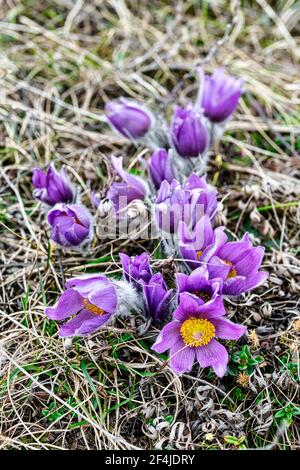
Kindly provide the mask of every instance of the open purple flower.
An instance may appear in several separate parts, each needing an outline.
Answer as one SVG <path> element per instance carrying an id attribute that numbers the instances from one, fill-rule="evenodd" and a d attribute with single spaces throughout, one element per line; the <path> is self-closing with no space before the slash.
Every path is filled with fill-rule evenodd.
<path id="1" fill-rule="evenodd" d="M 213 306 L 220 311 L 225 312 L 222 296 L 222 279 L 218 278 L 214 279 L 209 279 L 209 272 L 206 265 L 204 265 L 194 270 L 189 276 L 183 273 L 177 273 L 176 276 L 177 287 L 178 297 L 181 293 L 188 292 L 193 294 L 197 297 L 203 302 Z"/>
<path id="2" fill-rule="evenodd" d="M 87 274 L 70 279 L 66 284 L 67 289 L 60 297 L 58 301 L 54 307 L 47 307 L 44 312 L 51 320 L 64 320 L 76 314 L 76 316 L 60 327 L 59 333 L 61 337 L 86 335 L 92 333 L 105 324 L 117 310 L 117 294 L 116 289 L 112 282 L 106 277 L 100 274 Z"/>
<path id="3" fill-rule="evenodd" d="M 51 232 L 51 239 L 61 245 L 66 247 L 77 246 L 87 240 L 91 233 L 92 229 L 92 219 L 90 214 L 86 208 L 81 205 L 77 204 L 65 205 L 67 204 L 58 204 L 50 210 L 48 214 L 48 221 L 52 229 Z"/>
<path id="4" fill-rule="evenodd" d="M 264 247 L 253 247 L 248 234 L 246 232 L 241 241 L 235 242 L 229 242 L 218 246 L 208 264 L 208 268 L 211 278 L 220 277 L 223 279 L 223 294 L 231 295 L 235 296 L 259 286 L 267 279 L 268 273 L 264 271 L 259 271 L 264 254 Z"/>
<path id="5" fill-rule="evenodd" d="M 170 349 L 170 358 L 169 363 L 171 368 L 175 373 L 180 374 L 191 370 L 196 359 L 202 368 L 211 366 L 217 375 L 221 377 L 226 373 L 228 361 L 228 354 L 226 348 L 216 340 L 218 339 L 237 340 L 246 332 L 246 327 L 234 323 L 224 318 L 224 310 L 220 310 L 212 304 L 205 303 L 191 293 L 182 293 L 180 296 L 180 302 L 178 307 L 173 314 L 173 321 L 165 325 L 152 348 L 155 352 L 162 353 Z"/>
<path id="6" fill-rule="evenodd" d="M 205 115 L 213 122 L 219 123 L 227 119 L 237 108 L 242 92 L 242 81 L 232 76 L 224 76 L 224 68 L 219 68 L 210 76 L 206 76 L 201 68 L 199 71 L 201 81 L 198 102 L 199 108 L 204 110 Z"/>
<path id="7" fill-rule="evenodd" d="M 146 183 L 140 178 L 132 175 L 123 169 L 123 158 L 121 157 L 117 158 L 112 155 L 112 163 L 117 174 L 122 180 L 122 182 L 114 182 L 111 186 L 107 193 L 106 197 L 113 202 L 116 209 L 123 208 L 127 206 L 131 202 L 134 200 L 144 200 L 148 190 Z"/>
<path id="8" fill-rule="evenodd" d="M 185 222 L 179 222 L 178 234 L 179 242 L 179 250 L 183 258 L 192 269 L 198 268 L 205 263 L 208 263 L 212 257 L 220 247 L 226 243 L 227 237 L 224 231 L 225 227 L 218 227 L 213 229 L 209 216 L 205 215 L 197 223 L 192 231 Z M 211 278 L 223 277 L 220 275 L 211 276 Z"/>
<path id="9" fill-rule="evenodd" d="M 137 139 L 145 136 L 152 126 L 154 119 L 152 114 L 148 109 L 133 101 L 122 98 L 111 101 L 106 104 L 105 109 L 108 120 L 114 129 L 124 136 L 130 139 Z"/>
<path id="10" fill-rule="evenodd" d="M 149 257 L 148 253 L 144 252 L 143 253 L 132 258 L 127 255 L 128 254 L 122 253 L 118 253 L 122 264 L 124 279 L 133 284 L 137 287 L 141 287 L 140 279 L 148 283 L 152 275 L 152 271 L 149 262 Z"/>
<path id="11" fill-rule="evenodd" d="M 50 165 L 46 173 L 40 169 L 36 168 L 33 171 L 32 182 L 34 187 L 33 196 L 43 202 L 53 207 L 56 203 L 71 202 L 74 198 L 75 191 L 64 169 L 61 169 L 58 173 L 52 164 Z"/>
<path id="12" fill-rule="evenodd" d="M 169 312 L 170 302 L 172 291 L 168 289 L 161 273 L 154 274 L 147 282 L 141 280 L 143 291 L 146 311 L 147 315 L 152 318 L 156 321 L 160 321 L 164 320 L 167 316 Z"/>
<path id="13" fill-rule="evenodd" d="M 165 180 L 170 184 L 174 178 L 174 174 L 171 163 L 170 150 L 167 152 L 165 149 L 161 148 L 156 150 L 155 150 L 151 157 L 148 167 L 150 176 L 153 183 L 156 189 L 159 189 L 162 182 Z"/>
<path id="14" fill-rule="evenodd" d="M 208 138 L 208 133 L 204 119 L 200 114 L 198 114 L 190 108 L 183 108 L 177 107 L 176 106 L 170 131 L 172 142 L 178 154 L 182 157 L 196 157 L 203 153 L 207 146 L 209 137 Z"/>

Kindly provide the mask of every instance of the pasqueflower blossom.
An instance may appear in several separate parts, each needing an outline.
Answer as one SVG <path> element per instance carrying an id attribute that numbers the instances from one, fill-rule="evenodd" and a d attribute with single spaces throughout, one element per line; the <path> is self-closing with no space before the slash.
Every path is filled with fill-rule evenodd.
<path id="1" fill-rule="evenodd" d="M 197 223 L 192 231 L 185 222 L 180 222 L 178 227 L 179 251 L 182 257 L 192 269 L 198 268 L 205 263 L 208 263 L 219 247 L 225 244 L 228 238 L 224 232 L 225 227 L 221 226 L 213 229 L 211 221 L 209 217 L 205 214 Z M 217 274 L 215 275 L 210 275 L 211 278 L 223 277 Z"/>
<path id="2" fill-rule="evenodd" d="M 114 129 L 124 136 L 130 139 L 138 139 L 146 135 L 150 129 L 154 121 L 152 113 L 145 107 L 133 101 L 122 98 L 108 102 L 105 107 L 107 118 Z"/>
<path id="3" fill-rule="evenodd" d="M 178 154 L 182 157 L 197 157 L 204 152 L 207 146 L 209 137 L 204 118 L 200 114 L 195 112 L 192 108 L 183 108 L 177 107 L 176 106 L 170 131 L 172 142 Z"/>
<path id="4" fill-rule="evenodd" d="M 148 253 L 144 252 L 142 254 L 134 257 L 130 257 L 124 253 L 119 253 L 120 258 L 123 270 L 124 279 L 133 284 L 137 287 L 141 287 L 140 279 L 148 283 L 152 275 L 152 271 L 149 262 L 149 257 Z"/>
<path id="5" fill-rule="evenodd" d="M 48 221 L 51 227 L 51 239 L 57 243 L 65 247 L 78 246 L 89 238 L 90 238 L 92 230 L 92 219 L 90 214 L 86 208 L 78 204 L 57 204 L 48 212 Z"/>
<path id="6" fill-rule="evenodd" d="M 170 302 L 172 291 L 168 289 L 161 273 L 154 274 L 147 282 L 141 280 L 143 288 L 143 292 L 146 312 L 148 316 L 153 318 L 155 321 L 159 321 L 164 320 L 167 316 L 169 312 Z"/>
<path id="7" fill-rule="evenodd" d="M 64 169 L 57 171 L 51 164 L 46 172 L 36 167 L 33 171 L 32 182 L 34 187 L 33 196 L 43 202 L 50 206 L 54 206 L 57 203 L 70 202 L 74 199 L 75 191 Z"/>
<path id="8" fill-rule="evenodd" d="M 209 279 L 209 273 L 208 269 L 206 265 L 202 265 L 202 266 L 196 269 L 189 275 L 182 273 L 176 273 L 177 292 L 179 297 L 181 293 L 188 292 L 193 294 L 204 302 L 225 313 L 223 301 L 222 296 L 222 279 L 218 278 L 214 279 Z"/>
<path id="9" fill-rule="evenodd" d="M 225 346 L 219 343 L 217 339 L 221 339 L 238 340 L 246 331 L 246 327 L 234 323 L 224 318 L 224 310 L 216 309 L 214 304 L 205 303 L 195 295 L 188 293 L 181 293 L 179 305 L 173 314 L 173 321 L 165 325 L 152 348 L 155 352 L 162 353 L 169 349 L 169 364 L 171 368 L 175 373 L 180 374 L 191 370 L 196 359 L 202 368 L 211 366 L 216 374 L 221 377 L 226 373 L 228 361 L 228 354 Z"/>
<path id="10" fill-rule="evenodd" d="M 171 150 L 167 151 L 162 148 L 158 148 L 160 149 L 155 150 L 151 157 L 148 167 L 150 176 L 153 183 L 156 189 L 159 189 L 162 181 L 166 180 L 170 184 L 174 178 L 174 174 L 171 163 L 171 158 L 170 154 Z"/>
<path id="11" fill-rule="evenodd" d="M 120 206 L 124 208 L 128 204 L 134 200 L 138 199 L 143 200 L 147 194 L 148 190 L 146 183 L 142 179 L 127 172 L 123 168 L 123 158 L 121 157 L 117 158 L 112 155 L 112 163 L 115 170 L 118 175 L 122 180 L 122 182 L 114 182 L 111 186 L 107 193 L 106 197 L 113 202 L 115 208 L 119 210 Z"/>
<path id="12" fill-rule="evenodd" d="M 212 220 L 217 212 L 217 191 L 215 188 L 211 188 L 206 182 L 206 177 L 204 176 L 200 177 L 193 172 L 184 185 L 185 189 L 190 191 L 190 199 L 191 209 L 194 216 L 192 223 L 193 228 L 195 224 L 199 219 L 201 215 L 207 214 Z"/>
<path id="13" fill-rule="evenodd" d="M 70 279 L 66 284 L 66 291 L 62 294 L 54 307 L 47 307 L 44 312 L 51 320 L 64 320 L 76 314 L 76 316 L 60 327 L 59 333 L 61 337 L 86 335 L 92 333 L 105 324 L 117 310 L 118 301 L 116 288 L 112 282 L 106 276 L 99 274 L 87 274 Z"/>
<path id="14" fill-rule="evenodd" d="M 158 192 L 156 199 L 155 214 L 157 223 L 160 228 L 161 229 L 166 232 L 173 233 L 177 232 L 178 224 L 181 220 L 190 220 L 190 206 L 189 202 L 190 194 L 175 178 L 170 185 L 165 179 L 162 183 Z"/>
<path id="15" fill-rule="evenodd" d="M 210 76 L 206 76 L 201 68 L 199 71 L 201 81 L 200 85 L 198 103 L 199 108 L 204 110 L 204 113 L 212 122 L 219 123 L 225 120 L 231 116 L 237 107 L 242 93 L 242 81 L 232 76 L 224 76 L 224 68 L 219 68 Z"/>
<path id="16" fill-rule="evenodd" d="M 259 271 L 264 254 L 264 247 L 253 247 L 248 234 L 246 232 L 241 241 L 234 242 L 230 242 L 220 245 L 214 252 L 214 256 L 211 257 L 208 264 L 208 268 L 211 278 L 220 277 L 223 279 L 223 294 L 231 295 L 235 296 L 259 286 L 267 279 L 268 273 L 264 271 Z"/>

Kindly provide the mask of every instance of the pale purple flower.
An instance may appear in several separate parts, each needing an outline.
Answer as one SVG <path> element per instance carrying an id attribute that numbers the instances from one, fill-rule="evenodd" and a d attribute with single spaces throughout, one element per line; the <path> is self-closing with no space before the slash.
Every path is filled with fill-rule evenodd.
<path id="1" fill-rule="evenodd" d="M 117 158 L 113 156 L 111 156 L 112 162 L 115 171 L 121 179 L 121 182 L 114 182 L 111 186 L 107 193 L 106 197 L 111 200 L 114 205 L 116 209 L 123 208 L 127 205 L 134 200 L 144 200 L 144 199 L 148 192 L 148 188 L 146 183 L 142 179 L 127 172 L 123 168 L 123 158 L 121 157 Z"/>
<path id="2" fill-rule="evenodd" d="M 183 108 L 177 107 L 176 106 L 170 131 L 172 142 L 178 154 L 182 157 L 197 157 L 204 152 L 208 144 L 209 137 L 205 121 L 201 115 L 190 108 Z"/>
<path id="3" fill-rule="evenodd" d="M 106 277 L 100 274 L 87 274 L 70 279 L 66 284 L 66 289 L 60 297 L 54 307 L 47 307 L 44 312 L 51 320 L 64 320 L 76 314 L 76 316 L 60 327 L 59 333 L 62 337 L 87 335 L 92 333 L 105 324 L 116 311 L 118 302 L 116 289 L 113 283 Z"/>
<path id="4" fill-rule="evenodd" d="M 205 215 L 197 222 L 193 230 L 191 230 L 185 222 L 180 222 L 178 230 L 179 246 L 179 251 L 182 257 L 192 269 L 197 268 L 204 264 L 209 262 L 219 248 L 226 243 L 227 237 L 224 231 L 225 228 L 221 226 L 213 229 L 209 216 Z M 211 278 L 223 277 L 220 275 L 211 276 Z"/>
<path id="5" fill-rule="evenodd" d="M 143 288 L 143 292 L 145 304 L 146 314 L 150 317 L 155 321 L 160 321 L 164 320 L 167 316 L 169 312 L 171 295 L 173 291 L 168 289 L 161 273 L 154 274 L 147 282 L 141 280 Z"/>
<path id="6" fill-rule="evenodd" d="M 162 353 L 169 349 L 169 364 L 171 368 L 175 373 L 180 374 L 191 371 L 196 359 L 202 368 L 212 367 L 217 376 L 221 377 L 226 373 L 228 362 L 228 354 L 226 348 L 216 339 L 237 340 L 246 332 L 246 327 L 234 323 L 224 318 L 225 311 L 216 308 L 213 303 L 205 303 L 200 299 L 194 295 L 189 293 L 181 293 L 179 305 L 173 315 L 173 321 L 165 325 L 152 348 L 155 352 Z"/>
<path id="7" fill-rule="evenodd" d="M 165 180 L 170 184 L 174 178 L 174 174 L 171 163 L 171 156 L 170 154 L 171 150 L 168 151 L 162 148 L 158 148 L 160 149 L 155 150 L 151 157 L 148 167 L 150 176 L 153 183 L 156 189 L 160 188 L 162 182 Z"/>
<path id="8" fill-rule="evenodd" d="M 264 283 L 268 276 L 268 273 L 264 271 L 259 271 L 264 254 L 264 247 L 253 247 L 253 246 L 248 234 L 246 232 L 241 241 L 233 242 L 228 242 L 219 246 L 214 252 L 214 256 L 211 257 L 208 264 L 208 268 L 211 278 L 219 277 L 223 279 L 223 294 L 231 295 L 235 296 L 255 288 Z"/>
<path id="9" fill-rule="evenodd" d="M 58 203 L 67 202 L 72 202 L 75 195 L 75 191 L 64 169 L 57 171 L 51 164 L 46 172 L 37 168 L 33 169 L 32 182 L 34 187 L 33 196 L 37 199 L 45 203 L 50 206 L 53 206 Z"/>
<path id="10" fill-rule="evenodd" d="M 148 253 L 144 252 L 142 254 L 134 257 L 130 257 L 124 253 L 119 253 L 120 258 L 123 270 L 124 279 L 133 284 L 137 287 L 141 287 L 141 280 L 148 282 L 152 276 L 152 270 L 149 261 L 149 257 Z"/>
<path id="11" fill-rule="evenodd" d="M 156 198 L 155 213 L 157 224 L 164 232 L 175 233 L 177 232 L 179 222 L 186 219 L 190 220 L 190 203 L 189 205 L 190 192 L 182 187 L 178 181 L 174 179 L 170 184 L 165 180 L 162 182 Z"/>
<path id="12" fill-rule="evenodd" d="M 203 109 L 205 115 L 213 122 L 219 123 L 222 122 L 231 116 L 238 106 L 239 100 L 243 91 L 242 88 L 242 81 L 232 76 L 225 76 L 223 68 L 219 68 L 210 76 L 206 76 L 201 68 L 199 71 L 200 78 L 201 80 L 198 101 L 199 109 Z"/>
<path id="13" fill-rule="evenodd" d="M 179 297 L 181 293 L 187 292 L 193 294 L 204 302 L 225 313 L 225 311 L 222 296 L 222 279 L 218 278 L 214 279 L 209 279 L 209 273 L 208 269 L 206 265 L 202 265 L 202 266 L 196 269 L 189 275 L 182 273 L 176 273 L 177 292 Z"/>
<path id="14" fill-rule="evenodd" d="M 195 223 L 199 220 L 200 216 L 204 215 L 208 215 L 212 220 L 217 212 L 217 190 L 214 188 L 210 188 L 206 181 L 206 177 L 204 176 L 200 177 L 193 172 L 184 185 L 185 189 L 190 191 L 190 197 L 191 211 L 193 214 L 192 226 L 194 227 Z"/>
<path id="15" fill-rule="evenodd" d="M 146 135 L 152 126 L 154 119 L 152 113 L 145 107 L 133 101 L 122 98 L 108 102 L 105 107 L 107 118 L 114 129 L 124 136 L 130 139 L 138 139 Z"/>
<path id="16" fill-rule="evenodd" d="M 78 204 L 57 204 L 48 212 L 48 221 L 51 227 L 51 239 L 62 246 L 69 247 L 80 245 L 90 237 L 92 229 L 92 219 L 90 214 L 86 208 Z"/>

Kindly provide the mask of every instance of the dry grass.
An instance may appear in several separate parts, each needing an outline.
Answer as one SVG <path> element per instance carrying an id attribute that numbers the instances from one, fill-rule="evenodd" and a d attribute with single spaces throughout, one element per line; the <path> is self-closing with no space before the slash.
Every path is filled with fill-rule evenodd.
<path id="1" fill-rule="evenodd" d="M 238 2 L 214 1 L 145 2 L 145 6 L 136 0 L 42 0 L 3 0 L 0 7 L 1 28 L 0 41 L 0 157 L 1 161 L 0 198 L 1 261 L 0 320 L 0 448 L 5 449 L 103 449 L 166 448 L 183 449 L 266 448 L 299 449 L 299 387 L 299 260 L 300 206 L 299 202 L 300 96 L 300 3 L 296 0 L 270 2 L 263 0 Z M 50 161 L 66 165 L 73 179 L 81 186 L 83 199 L 87 204 L 90 187 L 103 193 L 112 180 L 108 157 L 113 153 L 127 156 L 127 164 L 134 165 L 143 148 L 135 148 L 110 131 L 103 122 L 103 104 L 109 99 L 122 94 L 143 100 L 151 106 L 171 112 L 173 99 L 183 104 L 196 93 L 197 83 L 191 71 L 202 61 L 209 72 L 221 63 L 245 81 L 246 92 L 239 108 L 210 164 L 208 177 L 218 188 L 224 209 L 220 218 L 235 237 L 247 230 L 266 248 L 264 267 L 271 273 L 267 285 L 228 305 L 229 313 L 249 327 L 250 354 L 263 356 L 263 362 L 252 368 L 250 376 L 239 370 L 219 381 L 211 372 L 196 369 L 189 375 L 177 378 L 150 349 L 156 331 L 153 327 L 143 332 L 142 318 L 120 321 L 85 340 L 77 339 L 72 345 L 59 339 L 56 324 L 44 318 L 43 307 L 54 301 L 63 288 L 65 279 L 76 273 L 93 271 L 120 272 L 116 263 L 118 251 L 139 252 L 143 247 L 153 252 L 152 243 L 118 240 L 111 244 L 97 239 L 90 253 L 65 255 L 49 244 L 43 210 L 31 195 L 31 171 L 34 166 L 46 167 Z M 174 263 L 153 258 L 171 276 Z M 241 351 L 242 344 L 231 346 L 232 353 Z"/>

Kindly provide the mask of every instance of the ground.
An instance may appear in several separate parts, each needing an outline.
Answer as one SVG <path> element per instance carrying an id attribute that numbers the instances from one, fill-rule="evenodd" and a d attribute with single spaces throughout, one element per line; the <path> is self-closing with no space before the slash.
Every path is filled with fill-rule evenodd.
<path id="1" fill-rule="evenodd" d="M 275 448 L 283 450 L 299 448 L 299 307 L 300 159 L 300 81 L 300 5 L 297 0 L 279 1 L 163 1 L 141 2 L 134 0 L 42 0 L 4 0 L 0 7 L 1 28 L 0 41 L 0 192 L 0 283 L 0 449 L 212 449 Z M 262 244 L 266 249 L 263 268 L 269 271 L 269 279 L 263 286 L 227 304 L 229 316 L 249 326 L 248 340 L 229 345 L 231 355 L 230 374 L 220 380 L 211 371 L 196 369 L 178 378 L 164 363 L 165 356 L 159 356 L 150 349 L 158 329 L 152 326 L 146 331 L 141 318 L 119 320 L 87 339 L 76 339 L 72 344 L 59 339 L 57 324 L 44 316 L 44 306 L 53 304 L 62 290 L 66 279 L 78 273 L 99 271 L 121 274 L 117 252 L 137 253 L 146 248 L 151 254 L 154 266 L 172 280 L 175 261 L 160 259 L 151 242 L 122 240 L 111 242 L 96 241 L 89 253 L 70 252 L 66 255 L 49 243 L 49 233 L 43 208 L 32 196 L 31 172 L 37 166 L 45 168 L 50 161 L 64 166 L 81 188 L 83 202 L 89 205 L 90 189 L 104 193 L 112 181 L 110 154 L 124 155 L 126 167 L 143 171 L 137 162 L 139 155 L 149 155 L 149 150 L 132 145 L 112 132 L 104 122 L 103 106 L 106 101 L 122 94 L 140 100 L 156 110 L 166 110 L 170 117 L 173 101 L 184 104 L 197 93 L 196 69 L 199 64 L 209 73 L 218 65 L 244 80 L 245 94 L 209 164 L 207 180 L 216 185 L 223 205 L 220 221 L 235 238 L 248 230 L 256 244 Z"/>

